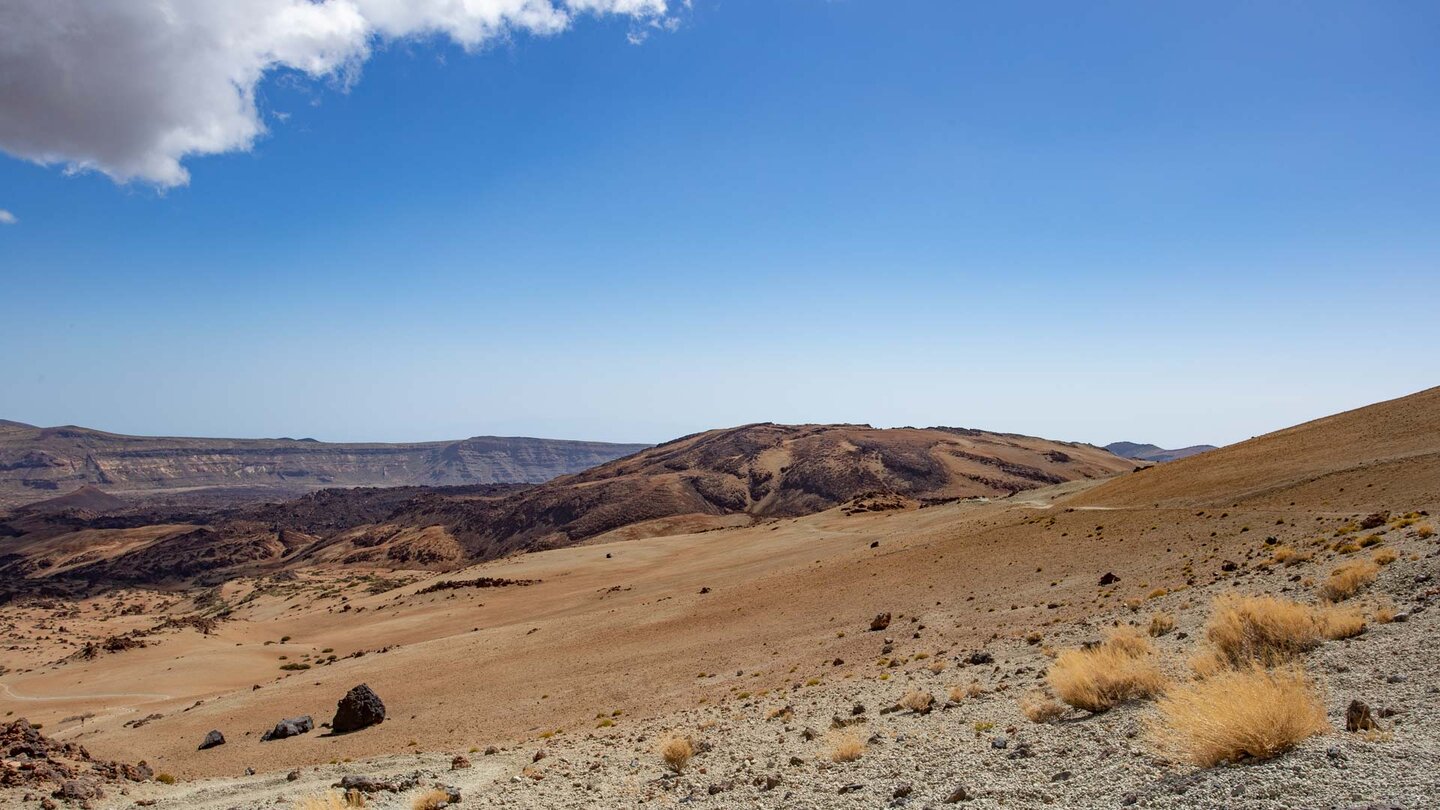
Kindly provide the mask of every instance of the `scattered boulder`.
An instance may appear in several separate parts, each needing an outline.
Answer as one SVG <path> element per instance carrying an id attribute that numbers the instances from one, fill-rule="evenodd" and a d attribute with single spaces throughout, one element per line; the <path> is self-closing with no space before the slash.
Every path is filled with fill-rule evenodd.
<path id="1" fill-rule="evenodd" d="M 967 657 L 967 662 L 972 665 L 980 665 L 992 663 L 994 659 L 992 654 L 986 651 L 979 651 L 973 652 Z"/>
<path id="2" fill-rule="evenodd" d="M 451 766 L 451 770 L 467 769 L 473 767 L 469 759 L 462 755 L 457 755 L 452 758 Z"/>
<path id="3" fill-rule="evenodd" d="M 1108 572 L 1102 576 L 1099 581 L 1099 585 L 1103 587 L 1119 582 L 1120 578 L 1112 572 Z"/>
<path id="4" fill-rule="evenodd" d="M 265 732 L 261 737 L 261 742 L 288 738 L 307 733 L 314 729 L 314 723 L 311 716 L 307 715 L 301 717 L 284 719 L 279 722 L 271 729 Z"/>
<path id="5" fill-rule="evenodd" d="M 952 804 L 970 800 L 972 797 L 963 785 L 959 785 L 943 800 L 946 804 Z"/>
<path id="6" fill-rule="evenodd" d="M 1378 729 L 1378 724 L 1373 717 L 1369 706 L 1360 700 L 1356 699 L 1351 701 L 1346 711 L 1346 730 L 1350 732 L 1357 732 Z"/>
<path id="7" fill-rule="evenodd" d="M 381 792 L 398 792 L 400 788 L 395 783 L 383 780 L 376 777 L 361 775 L 345 775 L 336 786 L 345 791 L 355 790 L 361 793 L 371 794 Z"/>
<path id="8" fill-rule="evenodd" d="M 52 793 L 52 797 L 68 801 L 81 801 L 96 798 L 102 798 L 104 794 L 103 790 L 96 784 L 88 780 L 70 779 L 65 781 Z"/>
<path id="9" fill-rule="evenodd" d="M 347 733 L 360 730 L 383 722 L 386 714 L 384 704 L 376 693 L 366 684 L 361 684 L 352 688 L 338 703 L 336 713 L 331 722 L 332 730 L 336 733 Z"/>
<path id="10" fill-rule="evenodd" d="M 222 733 L 218 730 L 211 730 L 199 745 L 197 750 L 207 750 L 225 744 L 226 741 Z"/>
<path id="11" fill-rule="evenodd" d="M 892 620 L 892 614 L 888 612 L 884 612 L 876 615 L 872 620 L 869 627 L 869 631 L 882 631 L 889 627 Z"/>

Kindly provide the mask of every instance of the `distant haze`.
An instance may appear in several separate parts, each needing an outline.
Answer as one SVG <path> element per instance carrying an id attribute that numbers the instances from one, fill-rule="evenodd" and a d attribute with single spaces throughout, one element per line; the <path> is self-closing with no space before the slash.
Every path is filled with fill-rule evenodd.
<path id="1" fill-rule="evenodd" d="M 125 433 L 403 442 L 489 435 L 642 442 L 759 421 L 965 426 L 1103 444 L 1126 439 L 1171 448 L 1229 442 L 1440 383 L 1440 293 L 1439 4 L 1342 2 L 1194 4 L 569 0 L 447 3 L 349 2 L 156 3 L 8 0 L 0 11 L 0 233 L 0 417 L 47 425 L 72 423 Z"/>

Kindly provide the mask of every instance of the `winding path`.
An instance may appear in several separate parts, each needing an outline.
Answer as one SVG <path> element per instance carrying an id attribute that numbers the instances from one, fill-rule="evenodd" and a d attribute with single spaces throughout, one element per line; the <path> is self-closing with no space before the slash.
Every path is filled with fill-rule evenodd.
<path id="1" fill-rule="evenodd" d="M 28 696 L 17 694 L 8 684 L 0 683 L 0 688 L 9 698 L 22 701 L 56 701 L 96 699 L 131 698 L 146 698 L 152 702 L 172 699 L 173 696 L 156 693 L 124 693 L 76 694 L 57 696 Z"/>

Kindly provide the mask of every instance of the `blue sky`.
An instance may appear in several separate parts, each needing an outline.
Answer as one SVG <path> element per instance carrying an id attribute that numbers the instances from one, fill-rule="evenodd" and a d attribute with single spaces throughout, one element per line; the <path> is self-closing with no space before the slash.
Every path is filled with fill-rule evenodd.
<path id="1" fill-rule="evenodd" d="M 19 221 L 0 227 L 1 417 L 42 424 L 79 423 L 121 432 L 400 441 L 492 434 L 645 441 L 750 421 L 960 425 L 1095 442 L 1223 443 L 1440 383 L 1440 331 L 1432 310 L 1440 292 L 1440 8 L 1428 3 L 988 4 L 862 0 L 696 0 L 677 25 L 631 45 L 632 19 L 584 16 L 551 37 L 518 32 L 471 53 L 441 37 L 380 42 L 350 85 L 284 70 L 270 71 L 256 92 L 268 132 L 248 150 L 185 159 L 190 183 L 167 189 L 0 156 L 0 205 Z"/>

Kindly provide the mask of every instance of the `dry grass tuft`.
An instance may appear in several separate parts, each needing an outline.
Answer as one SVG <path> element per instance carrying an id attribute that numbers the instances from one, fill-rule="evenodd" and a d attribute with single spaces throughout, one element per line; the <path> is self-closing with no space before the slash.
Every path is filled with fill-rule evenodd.
<path id="1" fill-rule="evenodd" d="M 411 805 L 411 810 L 437 810 L 449 804 L 449 793 L 436 787 L 421 794 L 413 799 Z"/>
<path id="2" fill-rule="evenodd" d="M 1094 647 L 1068 650 L 1060 654 L 1050 668 L 1046 680 L 1054 693 L 1067 704 L 1092 712 L 1102 712 L 1130 699 L 1146 697 L 1159 693 L 1165 687 L 1165 678 L 1152 660 L 1153 647 L 1148 639 L 1131 626 L 1111 631 L 1106 641 Z"/>
<path id="3" fill-rule="evenodd" d="M 1374 621 L 1378 624 L 1387 624 L 1393 622 L 1397 614 L 1395 606 L 1388 600 L 1384 600 L 1377 605 L 1372 613 Z"/>
<path id="4" fill-rule="evenodd" d="M 1298 551 L 1292 547 L 1287 545 L 1276 546 L 1273 552 L 1272 563 L 1291 567 L 1308 561 L 1314 556 L 1311 553 Z"/>
<path id="5" fill-rule="evenodd" d="M 1133 657 L 1145 656 L 1154 653 L 1154 647 L 1149 638 L 1134 626 L 1126 625 L 1106 630 L 1104 645 Z"/>
<path id="6" fill-rule="evenodd" d="M 1396 561 L 1399 556 L 1394 550 L 1389 548 L 1376 551 L 1372 556 L 1373 562 L 1380 566 L 1386 566 Z"/>
<path id="7" fill-rule="evenodd" d="M 974 680 L 965 686 L 951 686 L 947 691 L 947 695 L 950 702 L 955 703 L 959 703 L 966 698 L 976 698 L 985 694 L 985 690 L 978 680 Z"/>
<path id="8" fill-rule="evenodd" d="M 350 810 L 350 808 L 362 808 L 366 806 L 364 794 L 352 789 L 345 794 L 332 790 L 319 794 L 300 798 L 293 806 L 293 810 Z"/>
<path id="9" fill-rule="evenodd" d="M 1062 716 L 1066 711 L 1065 706 L 1057 702 L 1042 690 L 1034 690 L 1021 699 L 1019 703 L 1021 710 L 1029 720 L 1035 723 L 1048 723 Z"/>
<path id="10" fill-rule="evenodd" d="M 676 773 L 681 773 L 686 765 L 694 754 L 693 744 L 688 736 L 671 734 L 662 738 L 658 748 L 658 752 L 667 765 Z"/>
<path id="11" fill-rule="evenodd" d="M 1168 613 L 1156 613 L 1151 618 L 1147 631 L 1151 637 L 1159 637 L 1167 634 L 1173 631 L 1175 626 L 1175 621 L 1172 615 Z"/>
<path id="12" fill-rule="evenodd" d="M 1283 664 L 1319 645 L 1323 636 L 1312 608 L 1292 601 L 1270 597 L 1235 596 L 1226 594 L 1217 598 L 1206 626 L 1206 635 L 1219 659 L 1215 661 L 1206 661 L 1204 652 L 1192 665 L 1198 674 L 1204 675 L 1207 666 L 1213 674 L 1215 664 L 1242 667 L 1253 661 L 1268 666 Z"/>
<path id="13" fill-rule="evenodd" d="M 1421 539 L 1429 539 L 1435 535 L 1435 530 L 1429 524 L 1418 526 L 1416 532 L 1416 536 Z"/>
<path id="14" fill-rule="evenodd" d="M 1380 567 L 1376 563 L 1366 560 L 1357 560 L 1338 566 L 1321 586 L 1320 594 L 1323 599 L 1332 602 L 1338 602 L 1349 598 L 1374 581 Z"/>
<path id="15" fill-rule="evenodd" d="M 1322 634 L 1326 639 L 1336 640 L 1354 637 L 1363 633 L 1366 627 L 1366 622 L 1363 613 L 1357 609 L 1331 607 L 1316 611 L 1316 620 Z"/>
<path id="16" fill-rule="evenodd" d="M 843 731 L 841 732 L 832 732 L 830 736 L 830 758 L 833 762 L 840 763 L 858 760 L 866 752 L 866 745 L 863 739 L 854 731 Z"/>
<path id="17" fill-rule="evenodd" d="M 1257 665 L 1246 669 L 1221 672 L 1204 680 L 1171 689 L 1158 703 L 1159 719 L 1151 728 L 1152 738 L 1164 752 L 1205 768 L 1225 762 L 1268 759 L 1287 750 L 1309 737 L 1329 730 L 1324 703 L 1312 681 L 1299 669 L 1267 670 Z"/>
<path id="18" fill-rule="evenodd" d="M 922 714 L 929 713 L 934 706 L 935 698 L 930 692 L 922 690 L 915 690 L 904 695 L 900 701 L 900 705 L 909 710 Z"/>

